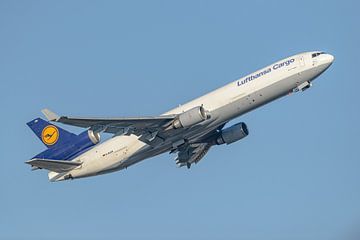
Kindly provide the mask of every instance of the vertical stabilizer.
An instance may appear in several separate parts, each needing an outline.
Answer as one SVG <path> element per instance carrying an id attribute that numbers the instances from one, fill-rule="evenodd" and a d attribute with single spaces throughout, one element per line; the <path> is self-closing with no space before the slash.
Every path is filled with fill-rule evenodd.
<path id="1" fill-rule="evenodd" d="M 37 118 L 33 120 L 27 123 L 27 124 L 31 129 L 44 145 L 48 148 L 50 148 L 64 144 L 70 141 L 75 137 L 78 136 L 65 130 L 59 127 L 40 118 Z"/>

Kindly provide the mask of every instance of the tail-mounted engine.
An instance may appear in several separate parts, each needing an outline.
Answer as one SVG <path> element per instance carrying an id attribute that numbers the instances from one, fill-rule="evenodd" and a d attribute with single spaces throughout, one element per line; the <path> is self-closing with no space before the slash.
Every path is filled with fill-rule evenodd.
<path id="1" fill-rule="evenodd" d="M 96 132 L 95 132 L 92 130 L 88 130 L 78 135 L 78 138 L 74 145 L 75 145 L 80 149 L 86 149 L 95 145 L 99 143 L 100 141 L 100 133 Z"/>
<path id="2" fill-rule="evenodd" d="M 91 140 L 93 144 L 96 144 L 100 142 L 100 133 L 98 132 L 96 133 L 92 130 L 88 130 L 88 136 L 90 140 Z"/>

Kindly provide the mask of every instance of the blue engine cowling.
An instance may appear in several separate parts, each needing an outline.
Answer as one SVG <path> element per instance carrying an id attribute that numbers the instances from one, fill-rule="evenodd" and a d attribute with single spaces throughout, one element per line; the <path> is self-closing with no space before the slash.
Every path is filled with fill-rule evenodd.
<path id="1" fill-rule="evenodd" d="M 34 158 L 50 159 L 59 160 L 68 160 L 72 159 L 100 142 L 100 133 L 95 133 L 91 130 L 87 130 L 77 135 L 76 135 L 70 139 L 66 142 L 58 146 L 50 148 L 38 154 Z"/>

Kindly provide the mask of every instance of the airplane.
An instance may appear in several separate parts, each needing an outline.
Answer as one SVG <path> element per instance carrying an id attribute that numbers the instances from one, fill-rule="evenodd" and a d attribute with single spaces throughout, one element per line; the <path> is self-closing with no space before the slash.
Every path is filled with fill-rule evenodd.
<path id="1" fill-rule="evenodd" d="M 43 109 L 42 112 L 48 120 L 37 118 L 27 123 L 27 124 L 48 149 L 38 154 L 26 163 L 32 166 L 32 170 L 41 169 L 49 170 L 48 177 L 50 181 L 59 181 L 94 176 L 121 170 L 148 158 L 167 152 L 176 154 L 175 163 L 180 167 L 185 166 L 189 168 L 200 161 L 213 146 L 233 143 L 242 139 L 249 134 L 247 125 L 242 121 L 229 127 L 224 127 L 229 121 L 270 102 L 274 100 L 292 93 L 306 90 L 312 86 L 312 81 L 330 67 L 334 60 L 333 55 L 320 51 L 312 51 L 294 55 L 274 63 L 189 102 L 173 109 L 159 116 L 103 118 L 60 116 L 48 109 Z M 86 130 L 77 135 L 57 126 L 53 122 L 84 128 Z M 100 144 L 100 133 L 109 133 L 113 136 Z"/>

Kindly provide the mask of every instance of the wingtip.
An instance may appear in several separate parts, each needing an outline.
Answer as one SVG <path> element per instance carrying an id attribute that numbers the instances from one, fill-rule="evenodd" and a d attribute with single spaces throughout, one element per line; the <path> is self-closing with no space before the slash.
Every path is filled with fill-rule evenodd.
<path id="1" fill-rule="evenodd" d="M 46 108 L 44 109 L 41 110 L 41 111 L 44 115 L 49 121 L 56 121 L 60 118 L 59 117 L 57 114 Z"/>

